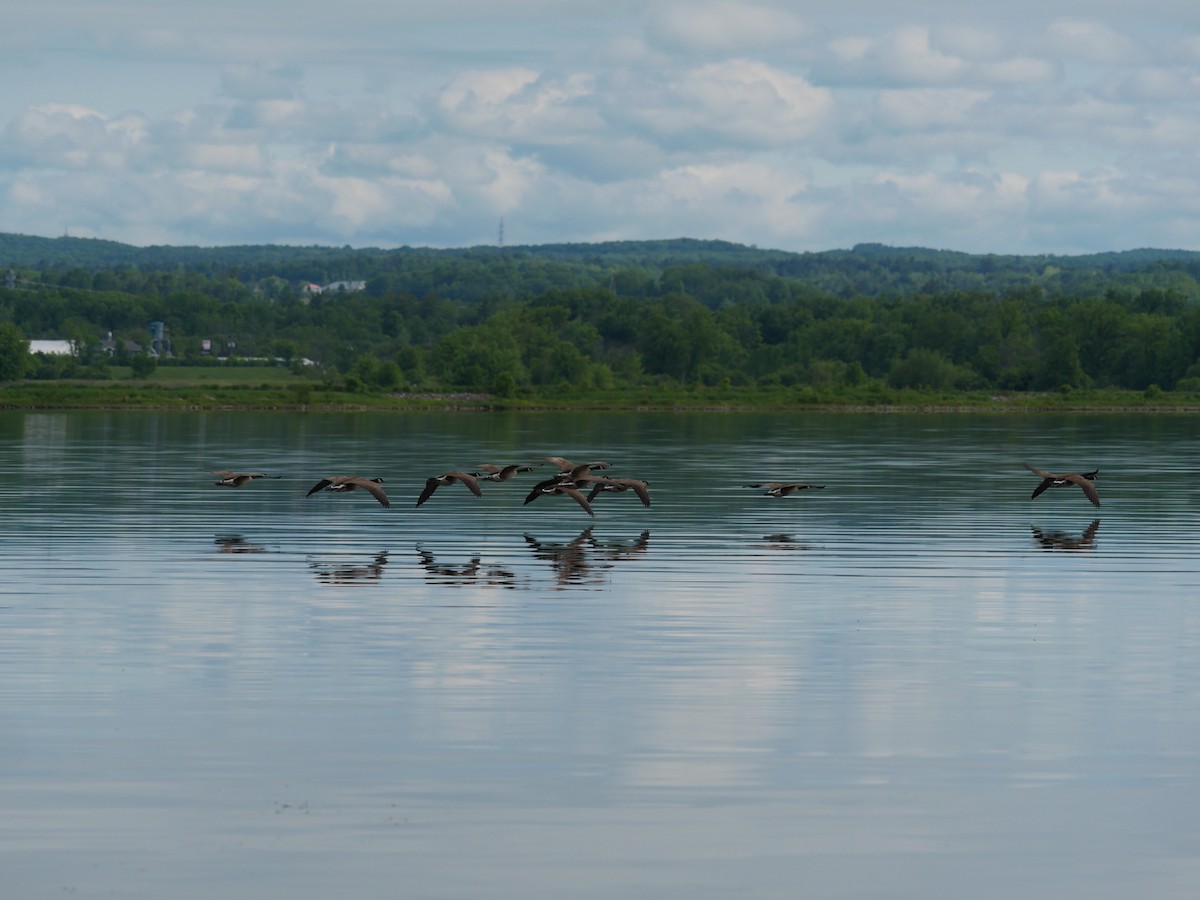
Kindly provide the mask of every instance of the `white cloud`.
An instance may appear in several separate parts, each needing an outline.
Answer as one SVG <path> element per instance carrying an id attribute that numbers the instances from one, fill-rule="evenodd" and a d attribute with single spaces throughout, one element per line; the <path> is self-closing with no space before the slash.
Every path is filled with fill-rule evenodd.
<path id="1" fill-rule="evenodd" d="M 55 234 L 63 229 L 140 242 L 466 243 L 492 240 L 501 214 L 513 242 L 694 234 L 802 250 L 874 240 L 1002 251 L 1120 245 L 1133 232 L 1139 244 L 1199 242 L 1194 147 L 1200 144 L 1200 13 L 1154 0 L 1136 7 L 1108 0 L 975 9 L 944 0 L 875 6 L 865 0 L 814 0 L 802 8 L 770 0 L 751 3 L 516 0 L 502 8 L 481 0 L 380 5 L 358 0 L 338 9 L 306 0 L 287 9 L 219 0 L 202 9 L 168 0 L 124 0 L 119 30 L 109 9 L 73 0 L 43 0 L 1 39 L 0 80 L 10 88 L 0 95 L 0 230 Z"/>
<path id="2" fill-rule="evenodd" d="M 1184 61 L 1193 63 L 1200 62 L 1200 30 L 1195 33 L 1187 34 L 1182 36 L 1170 46 L 1169 51 L 1172 57 L 1176 57 Z"/>
<path id="3" fill-rule="evenodd" d="M 829 42 L 829 48 L 837 62 L 847 66 L 853 66 L 861 63 L 868 57 L 876 43 L 873 39 L 865 36 L 857 35 L 835 38 Z"/>
<path id="4" fill-rule="evenodd" d="M 931 46 L 929 29 L 923 27 L 913 26 L 901 29 L 873 42 L 865 56 L 884 76 L 906 83 L 945 83 L 962 74 L 966 65 L 961 58 L 941 51 Z"/>
<path id="5" fill-rule="evenodd" d="M 873 84 L 883 86 L 952 85 L 1023 85 L 1048 83 L 1056 77 L 1057 67 L 1046 59 L 1031 56 L 1008 48 L 997 32 L 980 28 L 931 28 L 924 26 L 907 26 L 875 37 L 857 36 L 840 37 L 829 41 L 829 59 L 818 67 L 821 78 L 828 83 Z"/>
<path id="6" fill-rule="evenodd" d="M 1009 85 L 1016 86 L 1031 86 L 1051 84 L 1059 78 L 1060 71 L 1058 66 L 1048 60 L 1030 57 L 1017 57 L 991 62 L 976 63 L 972 68 L 973 81 L 995 86 Z"/>
<path id="7" fill-rule="evenodd" d="M 801 140 L 811 135 L 833 106 L 830 91 L 812 85 L 803 78 L 757 62 L 746 60 L 731 60 L 704 66 L 682 74 L 669 84 L 659 86 L 656 94 L 643 98 L 632 95 L 625 99 L 630 107 L 624 114 L 644 130 L 677 147 L 691 146 L 703 141 L 719 141 L 721 145 L 745 147 L 773 147 Z"/>
<path id="8" fill-rule="evenodd" d="M 534 150 L 538 159 L 554 170 L 571 173 L 576 177 L 600 184 L 649 176 L 669 164 L 671 153 L 658 143 L 645 137 L 612 133 L 599 136 L 594 140 L 579 140 L 569 144 L 541 145 Z"/>
<path id="9" fill-rule="evenodd" d="M 1002 59 L 1006 55 L 1007 49 L 1004 39 L 995 29 L 979 26 L 956 24 L 949 24 L 931 27 L 932 38 L 944 52 L 964 59 L 981 61 Z"/>
<path id="10" fill-rule="evenodd" d="M 465 73 L 455 78 L 437 97 L 435 111 L 440 120 L 457 131 L 495 139 L 551 143 L 569 141 L 597 130 L 602 122 L 591 105 L 593 86 L 591 77 L 580 74 L 558 79 L 541 77 L 537 72 L 522 68 Z"/>
<path id="11" fill-rule="evenodd" d="M 426 179 L 435 176 L 438 171 L 437 163 L 425 154 L 414 149 L 400 148 L 384 143 L 360 143 L 349 141 L 342 141 L 328 146 L 321 166 L 322 170 L 332 176 L 351 175 L 362 177 L 393 175 L 417 179 Z"/>
<path id="12" fill-rule="evenodd" d="M 372 179 L 342 177 L 333 179 L 316 176 L 312 179 L 313 187 L 321 190 L 327 202 L 323 206 L 343 230 L 360 233 L 371 228 L 373 224 L 397 219 L 395 208 L 402 203 L 405 210 L 400 219 L 407 218 L 411 222 L 423 223 L 453 203 L 452 191 L 445 182 L 437 179 L 425 180 L 391 177 Z M 420 211 L 415 217 L 413 211 Z"/>
<path id="13" fill-rule="evenodd" d="M 110 118 L 96 110 L 76 104 L 47 104 L 29 109 L 10 123 L 6 130 L 0 156 L 20 166 L 86 170 L 91 168 L 109 171 L 122 168 L 132 160 L 138 148 L 147 139 L 148 123 L 139 116 L 130 114 Z"/>
<path id="14" fill-rule="evenodd" d="M 804 21 L 789 10 L 755 4 L 718 0 L 705 3 L 671 3 L 651 15 L 648 26 L 648 32 L 653 42 L 666 47 L 687 52 L 737 56 L 793 43 L 808 37 L 813 31 Z"/>
<path id="15" fill-rule="evenodd" d="M 1048 37 L 1058 51 L 1072 58 L 1098 64 L 1120 64 L 1134 62 L 1140 55 L 1140 50 L 1135 42 L 1105 23 L 1079 19 L 1058 19 L 1050 25 L 1047 31 Z"/>
<path id="16" fill-rule="evenodd" d="M 1129 73 L 1115 87 L 1113 93 L 1123 100 L 1131 102 L 1194 102 L 1200 99 L 1200 72 L 1190 67 L 1172 67 L 1148 66 Z"/>
<path id="17" fill-rule="evenodd" d="M 1032 211 L 1044 211 L 1052 218 L 1068 215 L 1094 221 L 1112 217 L 1123 212 L 1132 220 L 1143 214 L 1145 199 L 1129 193 L 1125 181 L 1117 170 L 1109 168 L 1097 172 L 1087 173 L 1068 170 L 1060 171 L 1048 170 L 1038 175 L 1032 182 L 1029 193 Z"/>
<path id="18" fill-rule="evenodd" d="M 880 92 L 876 100 L 877 120 L 889 128 L 908 130 L 935 127 L 949 127 L 963 124 L 969 120 L 972 109 L 991 96 L 989 92 L 964 88 L 924 88 L 920 89 L 890 90 Z"/>
<path id="19" fill-rule="evenodd" d="M 715 237 L 725 233 L 731 225 L 743 229 L 752 224 L 762 235 L 770 235 L 774 242 L 793 246 L 798 240 L 811 239 L 821 210 L 821 203 L 808 198 L 809 182 L 803 177 L 782 172 L 779 167 L 768 162 L 748 163 L 737 162 L 724 164 L 698 164 L 667 170 L 642 195 L 642 215 L 678 221 L 682 214 L 703 232 L 703 237 Z"/>
<path id="20" fill-rule="evenodd" d="M 264 153 L 259 146 L 247 144 L 210 144 L 192 143 L 181 147 L 177 159 L 178 164 L 183 168 L 218 173 L 252 173 L 263 170 L 265 160 Z"/>
<path id="21" fill-rule="evenodd" d="M 891 243 L 974 250 L 981 252 L 1006 252 L 1018 238 L 1013 222 L 1021 220 L 1029 208 L 1027 179 L 1016 173 L 990 173 L 967 169 L 954 173 L 885 171 L 839 190 L 822 227 L 848 244 L 851 238 L 864 241 L 886 240 Z M 904 239 L 886 238 L 900 228 Z"/>
<path id="22" fill-rule="evenodd" d="M 910 174 L 891 172 L 880 173 L 873 180 L 873 184 L 895 188 L 897 194 L 906 199 L 907 205 L 918 207 L 926 217 L 931 214 L 950 218 L 958 222 L 969 221 L 994 213 L 997 209 L 1023 205 L 1026 201 L 1027 180 L 1015 174 L 1003 174 L 991 175 L 968 170 L 951 177 L 930 172 Z"/>
<path id="23" fill-rule="evenodd" d="M 437 105 L 443 114 L 457 122 L 462 122 L 471 127 L 478 127 L 481 122 L 490 125 L 498 120 L 506 123 L 509 118 L 508 112 L 514 100 L 518 99 L 525 90 L 537 82 L 540 73 L 524 68 L 464 73 L 454 78 L 440 94 Z"/>
<path id="24" fill-rule="evenodd" d="M 251 101 L 288 100 L 292 99 L 298 94 L 298 83 L 302 76 L 301 69 L 293 66 L 270 66 L 242 64 L 226 67 L 222 74 L 221 83 L 221 94 L 235 99 Z"/>

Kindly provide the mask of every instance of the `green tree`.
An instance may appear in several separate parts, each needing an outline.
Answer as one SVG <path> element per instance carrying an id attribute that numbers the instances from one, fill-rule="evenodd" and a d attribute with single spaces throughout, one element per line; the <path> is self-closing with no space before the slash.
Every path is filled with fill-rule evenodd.
<path id="1" fill-rule="evenodd" d="M 516 380 L 510 371 L 501 371 L 495 377 L 490 387 L 490 392 L 495 396 L 502 398 L 511 398 L 516 394 L 517 388 Z"/>
<path id="2" fill-rule="evenodd" d="M 1033 334 L 1029 324 L 1025 301 L 1010 297 L 990 306 L 978 326 L 980 346 L 972 363 L 987 381 L 998 387 L 1010 390 L 1028 388 L 1032 380 L 1036 359 Z"/>
<path id="3" fill-rule="evenodd" d="M 741 346 L 726 332 L 721 330 L 707 308 L 690 297 L 670 294 L 661 300 L 639 324 L 637 349 L 648 372 L 668 375 L 686 383 L 697 379 L 702 363 L 709 376 L 722 369 L 742 355 Z"/>
<path id="4" fill-rule="evenodd" d="M 399 365 L 393 360 L 380 361 L 374 373 L 375 385 L 385 390 L 394 390 L 398 388 L 403 380 L 403 374 Z"/>
<path id="5" fill-rule="evenodd" d="M 430 369 L 446 384 L 469 389 L 490 390 L 502 373 L 508 372 L 517 384 L 524 382 L 526 377 L 520 353 L 510 334 L 499 329 L 490 329 L 483 326 L 469 326 L 452 331 L 439 340 L 430 356 Z"/>
<path id="6" fill-rule="evenodd" d="M 293 340 L 280 338 L 273 342 L 272 349 L 275 356 L 281 359 L 286 363 L 290 363 L 295 358 L 301 354 L 297 343 Z"/>
<path id="7" fill-rule="evenodd" d="M 887 381 L 890 386 L 900 388 L 918 388 L 947 389 L 967 386 L 971 373 L 963 371 L 939 352 L 915 347 L 902 359 L 894 362 L 887 376 Z"/>
<path id="8" fill-rule="evenodd" d="M 2 322 L 0 326 L 0 381 L 13 381 L 22 377 L 29 362 L 29 342 L 25 337 L 21 329 L 11 322 Z"/>
<path id="9" fill-rule="evenodd" d="M 147 354 L 134 354 L 130 360 L 130 365 L 132 372 L 132 377 L 139 379 L 146 379 L 150 377 L 157 368 L 158 362 L 156 358 Z"/>
<path id="10" fill-rule="evenodd" d="M 1070 308 L 1069 317 L 1074 324 L 1079 357 L 1086 372 L 1100 386 L 1112 386 L 1120 383 L 1123 375 L 1121 369 L 1122 349 L 1128 329 L 1128 311 L 1117 303 L 1107 300 L 1094 299 L 1073 304 Z"/>
<path id="11" fill-rule="evenodd" d="M 1040 314 L 1038 324 L 1038 341 L 1040 345 L 1035 371 L 1033 387 L 1044 390 L 1065 387 L 1085 387 L 1089 381 L 1081 365 L 1079 348 L 1072 330 L 1070 317 L 1059 309 L 1047 309 Z"/>
<path id="12" fill-rule="evenodd" d="M 1129 329 L 1125 336 L 1123 359 L 1123 387 L 1143 389 L 1154 383 L 1169 389 L 1184 375 L 1190 362 L 1187 339 L 1176 320 L 1163 315 L 1133 314 L 1128 321 Z"/>

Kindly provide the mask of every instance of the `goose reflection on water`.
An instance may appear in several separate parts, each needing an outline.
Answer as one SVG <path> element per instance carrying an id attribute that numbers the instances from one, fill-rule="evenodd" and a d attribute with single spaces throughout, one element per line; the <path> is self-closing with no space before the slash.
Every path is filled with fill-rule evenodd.
<path id="1" fill-rule="evenodd" d="M 323 584 L 340 585 L 354 585 L 375 584 L 381 580 L 389 555 L 388 551 L 384 550 L 374 556 L 370 562 L 364 563 L 340 562 L 320 562 L 310 561 L 309 565 L 318 581 Z"/>
<path id="2" fill-rule="evenodd" d="M 776 533 L 763 536 L 764 545 L 770 549 L 775 550 L 806 550 L 811 549 L 810 545 L 798 542 L 795 535 L 790 533 Z"/>
<path id="3" fill-rule="evenodd" d="M 571 586 L 602 584 L 607 580 L 607 570 L 611 569 L 614 561 L 631 558 L 644 553 L 649 545 L 650 532 L 646 530 L 633 539 L 599 541 L 593 537 L 594 526 L 589 526 L 571 541 L 542 541 L 527 533 L 523 537 L 536 559 L 549 562 L 554 572 L 556 582 L 560 589 Z"/>
<path id="4" fill-rule="evenodd" d="M 497 587 L 512 589 L 517 586 L 517 575 L 512 571 L 495 566 L 484 566 L 480 556 L 476 555 L 464 563 L 439 563 L 433 553 L 418 544 L 415 549 L 427 583 L 456 587 L 474 586 Z"/>
<path id="5" fill-rule="evenodd" d="M 569 585 L 604 580 L 596 577 L 600 574 L 592 571 L 593 567 L 587 558 L 586 546 L 591 537 L 593 526 L 589 526 L 571 541 L 565 542 L 542 541 L 525 532 L 523 537 L 536 559 L 549 562 L 554 570 L 556 581 L 560 587 Z"/>
<path id="6" fill-rule="evenodd" d="M 633 558 L 646 552 L 649 546 L 650 530 L 643 530 L 637 537 L 626 540 L 616 540 L 598 541 L 593 537 L 589 538 L 591 546 L 601 558 L 608 560 L 617 560 Z"/>
<path id="7" fill-rule="evenodd" d="M 1077 535 L 1073 533 L 1060 530 L 1044 529 L 1031 525 L 1031 530 L 1036 543 L 1042 550 L 1062 550 L 1073 551 L 1090 550 L 1094 548 L 1096 535 L 1100 525 L 1100 519 L 1094 519 L 1082 533 Z"/>
<path id="8" fill-rule="evenodd" d="M 213 542 L 217 548 L 217 552 L 227 554 L 250 553 L 262 553 L 267 551 L 263 545 L 250 543 L 242 534 L 216 534 Z"/>

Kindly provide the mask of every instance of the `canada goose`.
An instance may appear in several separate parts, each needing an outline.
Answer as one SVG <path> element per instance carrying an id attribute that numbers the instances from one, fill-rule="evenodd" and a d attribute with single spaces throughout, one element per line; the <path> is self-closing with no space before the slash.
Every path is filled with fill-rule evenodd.
<path id="1" fill-rule="evenodd" d="M 588 499 L 580 491 L 573 482 L 564 480 L 560 477 L 540 481 L 529 493 L 524 500 L 524 504 L 528 504 L 540 496 L 547 495 L 562 494 L 570 497 L 578 503 L 589 515 L 595 517 Z"/>
<path id="2" fill-rule="evenodd" d="M 263 473 L 237 473 L 229 471 L 221 471 L 211 470 L 211 474 L 218 476 L 220 480 L 214 482 L 215 485 L 235 487 L 239 487 L 257 478 L 277 479 L 283 477 L 276 475 L 270 475 Z"/>
<path id="3" fill-rule="evenodd" d="M 550 493 L 549 487 L 557 486 L 570 486 L 580 490 L 593 482 L 604 480 L 605 476 L 592 475 L 588 464 L 580 464 L 568 469 L 564 469 L 539 482 L 533 486 L 526 498 L 525 503 L 529 502 L 544 493 Z"/>
<path id="4" fill-rule="evenodd" d="M 576 463 L 568 459 L 557 456 L 542 457 L 545 461 L 550 462 L 557 466 L 562 473 L 568 473 L 581 468 L 585 470 L 597 470 L 610 468 L 610 464 L 602 461 L 595 461 L 584 463 Z"/>
<path id="5" fill-rule="evenodd" d="M 1046 490 L 1053 487 L 1063 487 L 1074 485 L 1080 487 L 1091 503 L 1096 507 L 1100 507 L 1100 501 L 1095 487 L 1093 483 L 1098 477 L 1098 469 L 1090 472 L 1057 474 L 1035 467 L 1027 463 L 1023 463 L 1025 468 L 1043 479 L 1031 494 L 1030 499 L 1034 499 Z"/>
<path id="6" fill-rule="evenodd" d="M 587 498 L 590 502 L 601 492 L 623 492 L 631 489 L 638 496 L 645 508 L 651 505 L 648 489 L 648 482 L 639 479 L 627 478 L 596 478 Z"/>
<path id="7" fill-rule="evenodd" d="M 764 496 L 783 497 L 808 489 L 824 489 L 826 486 L 807 483 L 756 483 L 743 486 L 751 488 L 766 488 Z"/>
<path id="8" fill-rule="evenodd" d="M 533 471 L 537 466 L 522 464 L 511 464 L 502 467 L 490 464 L 482 464 L 478 466 L 481 472 L 472 473 L 478 478 L 491 481 L 505 481 L 513 478 L 516 474 Z"/>
<path id="9" fill-rule="evenodd" d="M 451 484 L 455 482 L 461 482 L 477 497 L 481 497 L 481 491 L 476 478 L 473 474 L 459 471 L 451 471 L 438 476 L 428 478 L 424 488 L 416 503 L 418 507 L 427 501 L 439 486 Z"/>
<path id="10" fill-rule="evenodd" d="M 605 480 L 608 476 L 596 475 L 592 474 L 592 469 L 598 464 L 592 463 L 585 463 L 562 469 L 542 482 L 535 486 L 534 492 L 547 484 L 571 484 L 578 488 L 582 488 L 591 483 L 598 481 Z"/>
<path id="11" fill-rule="evenodd" d="M 311 488 L 305 496 L 311 496 L 315 493 L 324 490 L 335 493 L 345 493 L 361 488 L 372 494 L 382 506 L 389 507 L 390 503 L 386 494 L 380 486 L 384 480 L 378 477 L 369 479 L 356 476 L 346 476 L 342 475 L 323 479 Z"/>
<path id="12" fill-rule="evenodd" d="M 554 488 L 561 486 L 577 487 L 570 477 L 570 473 L 561 472 L 538 482 L 529 490 L 524 500 L 526 505 L 544 494 L 552 493 Z"/>

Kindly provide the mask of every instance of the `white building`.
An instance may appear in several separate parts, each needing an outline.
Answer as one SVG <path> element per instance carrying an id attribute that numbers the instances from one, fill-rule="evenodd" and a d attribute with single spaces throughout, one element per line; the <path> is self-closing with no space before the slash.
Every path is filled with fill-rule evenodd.
<path id="1" fill-rule="evenodd" d="M 74 348 L 72 342 L 67 340 L 49 339 L 41 340 L 30 340 L 29 353 L 40 353 L 50 355 L 74 355 Z"/>

